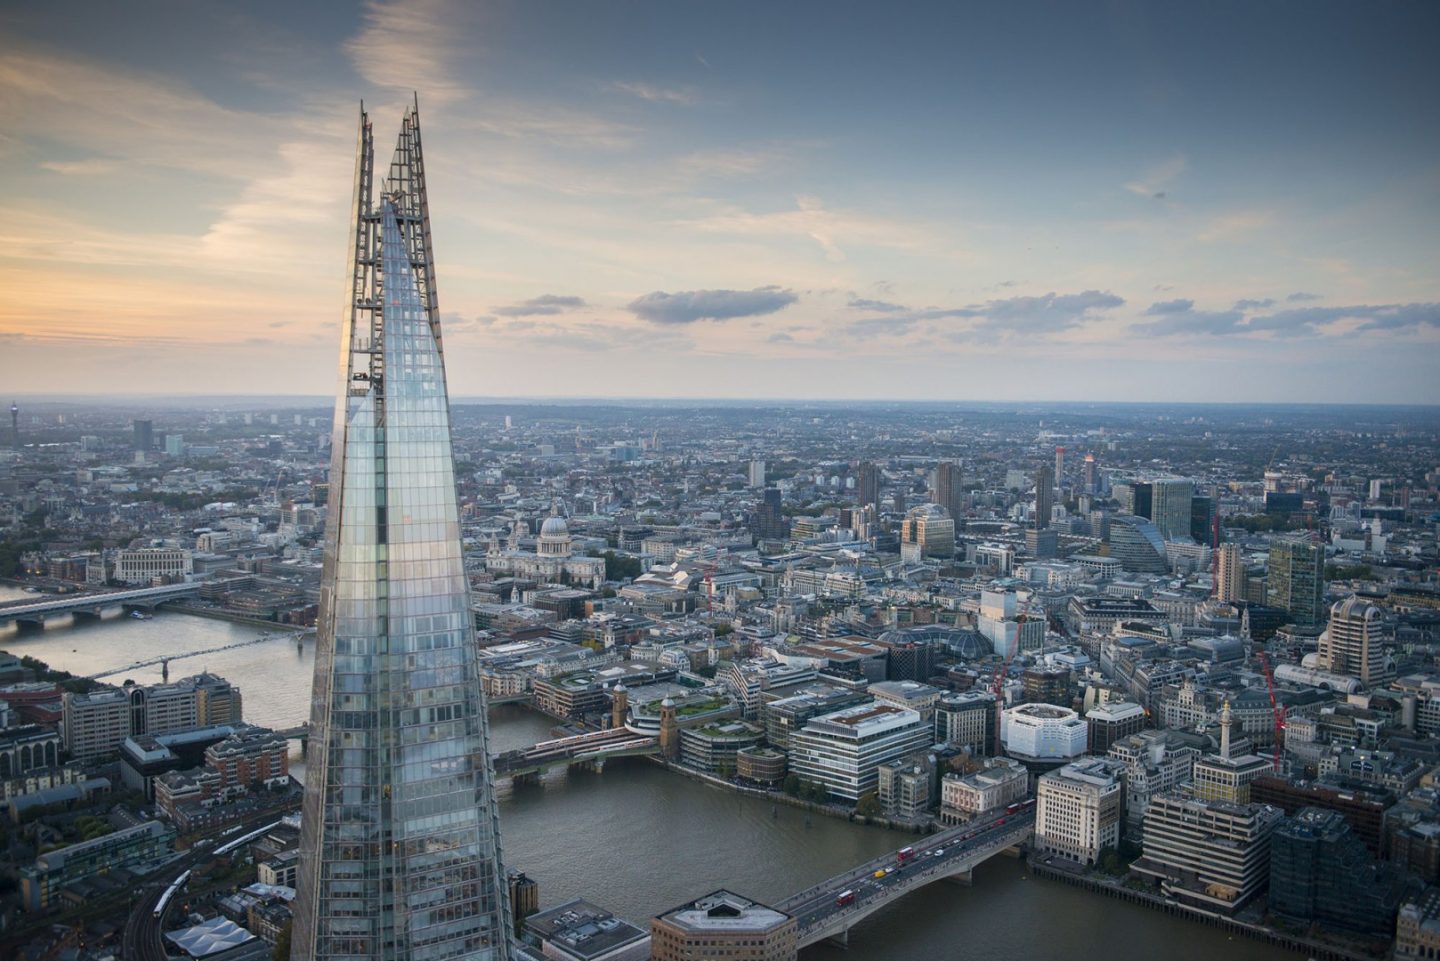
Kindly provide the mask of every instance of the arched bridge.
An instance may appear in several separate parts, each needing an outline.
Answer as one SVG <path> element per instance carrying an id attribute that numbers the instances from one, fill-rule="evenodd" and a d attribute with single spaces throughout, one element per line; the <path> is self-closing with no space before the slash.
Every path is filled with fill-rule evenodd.
<path id="1" fill-rule="evenodd" d="M 582 763 L 600 769 L 605 760 L 612 757 L 645 755 L 659 753 L 657 738 L 639 735 L 622 727 L 536 743 L 530 748 L 505 752 L 496 756 L 493 761 L 495 777 L 516 780 L 536 776 L 548 770 Z"/>
<path id="2" fill-rule="evenodd" d="M 964 824 L 917 840 L 913 845 L 873 860 L 813 886 L 775 905 L 777 909 L 797 918 L 798 946 L 802 947 L 828 939 L 845 940 L 851 926 L 913 890 L 944 878 L 968 879 L 974 867 L 1005 850 L 1027 841 L 1033 833 L 1034 811 L 1032 807 Z"/>
<path id="3" fill-rule="evenodd" d="M 24 600 L 0 605 L 0 625 L 11 622 L 25 622 L 43 625 L 47 618 L 67 614 L 99 616 L 103 610 L 118 607 L 151 609 L 166 602 L 198 594 L 201 586 L 197 582 L 153 587 L 100 592 L 68 594 L 39 601 Z"/>

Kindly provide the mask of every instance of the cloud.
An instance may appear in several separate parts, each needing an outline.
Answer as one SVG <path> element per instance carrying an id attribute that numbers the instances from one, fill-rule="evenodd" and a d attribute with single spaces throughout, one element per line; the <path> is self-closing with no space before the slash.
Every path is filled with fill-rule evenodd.
<path id="1" fill-rule="evenodd" d="M 1266 211 L 1242 211 L 1213 218 L 1196 236 L 1197 241 L 1209 243 L 1228 240 L 1268 225 L 1274 218 L 1273 213 Z"/>
<path id="2" fill-rule="evenodd" d="M 807 237 L 819 245 L 827 260 L 843 263 L 847 257 L 845 247 L 854 244 L 934 253 L 943 242 L 927 227 L 848 211 L 829 209 L 819 197 L 802 194 L 795 199 L 795 209 L 757 214 L 728 204 L 713 215 L 696 220 L 680 222 L 680 226 L 708 232 L 745 236 L 786 236 Z"/>
<path id="3" fill-rule="evenodd" d="M 1289 294 L 1285 299 L 1289 302 L 1302 302 L 1313 301 L 1323 299 L 1322 295 L 1302 291 Z"/>
<path id="4" fill-rule="evenodd" d="M 38 165 L 43 169 L 66 176 L 93 176 L 107 174 L 117 169 L 117 164 L 112 160 L 104 158 L 92 158 L 84 160 L 68 161 L 43 161 Z"/>
<path id="5" fill-rule="evenodd" d="M 1054 333 L 1077 327 L 1092 319 L 1095 312 L 1113 309 L 1124 304 L 1124 299 L 1108 291 L 1088 290 L 1072 294 L 1049 293 L 1038 296 L 1020 296 L 991 300 L 984 303 L 954 308 L 903 309 L 882 317 L 873 317 L 854 322 L 847 328 L 851 335 L 862 338 L 878 335 L 904 333 L 923 321 L 957 319 L 973 321 L 965 331 L 1028 334 Z"/>
<path id="6" fill-rule="evenodd" d="M 1232 309 L 1245 311 L 1257 309 L 1269 308 L 1275 305 L 1276 301 L 1270 298 L 1262 299 L 1243 299 L 1235 302 Z"/>
<path id="7" fill-rule="evenodd" d="M 1265 335 L 1272 337 L 1341 336 L 1348 333 L 1391 332 L 1440 329 L 1440 303 L 1413 303 L 1406 304 L 1295 308 L 1247 317 L 1240 309 L 1217 312 L 1186 310 L 1165 312 L 1147 311 L 1147 315 L 1160 314 L 1160 319 L 1136 325 L 1132 330 L 1157 337 L 1182 336 Z"/>
<path id="8" fill-rule="evenodd" d="M 445 103 L 463 98 L 469 90 L 455 79 L 462 51 L 461 38 L 469 33 L 460 22 L 467 18 L 468 5 L 452 3 L 448 0 L 397 0 L 390 2 L 369 1 L 364 7 L 364 26 L 345 46 L 356 70 L 364 80 L 378 86 L 399 90 L 408 96 L 413 91 L 422 91 L 426 102 Z"/>
<path id="9" fill-rule="evenodd" d="M 879 300 L 851 297 L 846 306 L 853 309 L 887 313 L 904 311 L 908 308 L 900 304 Z"/>
<path id="10" fill-rule="evenodd" d="M 1093 312 L 1112 309 L 1124 305 L 1124 299 L 1112 293 L 1091 289 L 1079 293 L 1062 295 L 1052 292 L 1039 296 L 1022 296 L 990 301 L 982 305 L 953 312 L 942 312 L 940 316 L 980 317 L 980 329 L 1035 333 L 1055 332 L 1079 326 L 1092 316 Z"/>
<path id="11" fill-rule="evenodd" d="M 1160 200 L 1165 199 L 1167 192 L 1164 188 L 1187 168 L 1187 163 L 1183 155 L 1177 155 L 1151 168 L 1138 179 L 1124 184 L 1124 189 L 1142 197 Z"/>
<path id="12" fill-rule="evenodd" d="M 670 293 L 663 291 L 656 291 L 637 298 L 627 305 L 627 309 L 640 318 L 659 324 L 687 324 L 702 320 L 722 320 L 740 317 L 765 315 L 775 313 L 796 302 L 798 298 L 794 292 L 777 286 L 767 286 L 748 291 L 728 290 L 704 290 Z"/>
<path id="13" fill-rule="evenodd" d="M 768 342 L 773 343 L 794 343 L 794 339 L 790 334 L 783 332 L 778 332 L 773 334 L 768 338 Z"/>
<path id="14" fill-rule="evenodd" d="M 585 300 L 577 296 L 569 296 L 546 294 L 512 305 L 494 308 L 494 314 L 506 317 L 515 317 L 539 315 L 554 315 L 570 310 L 589 306 Z"/>
<path id="15" fill-rule="evenodd" d="M 687 89 L 665 88 L 642 82 L 615 82 L 610 85 L 611 89 L 622 92 L 646 101 L 657 103 L 667 103 L 681 105 L 692 105 L 698 102 L 698 96 L 692 91 Z"/>
<path id="16" fill-rule="evenodd" d="M 1153 303 L 1144 313 L 1150 316 L 1159 316 L 1190 312 L 1194 306 L 1194 301 L 1189 299 L 1177 299 L 1175 300 Z"/>

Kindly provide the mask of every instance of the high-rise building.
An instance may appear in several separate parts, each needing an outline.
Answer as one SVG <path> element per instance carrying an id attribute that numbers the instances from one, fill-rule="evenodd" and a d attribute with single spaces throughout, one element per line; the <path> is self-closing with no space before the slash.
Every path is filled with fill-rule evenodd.
<path id="1" fill-rule="evenodd" d="M 1215 539 L 1215 523 L 1217 508 L 1215 498 L 1207 495 L 1193 495 L 1191 499 L 1190 536 L 1199 543 L 1213 546 Z"/>
<path id="2" fill-rule="evenodd" d="M 1191 536 L 1191 517 L 1194 486 L 1192 480 L 1179 478 L 1167 478 L 1150 481 L 1151 505 L 1150 518 L 1165 540 L 1187 538 Z"/>
<path id="3" fill-rule="evenodd" d="M 1095 494 L 1098 490 L 1098 465 L 1093 453 L 1086 453 L 1083 463 L 1083 485 L 1086 492 Z"/>
<path id="4" fill-rule="evenodd" d="M 1225 543 L 1220 545 L 1216 565 L 1216 574 L 1215 597 L 1217 601 L 1232 603 L 1245 600 L 1246 578 L 1242 547 L 1235 543 Z"/>
<path id="5" fill-rule="evenodd" d="M 758 540 L 784 540 L 789 534 L 789 524 L 782 511 L 782 492 L 777 488 L 771 487 L 764 490 L 751 519 L 751 532 Z"/>
<path id="6" fill-rule="evenodd" d="M 856 478 L 857 504 L 862 507 L 872 506 L 878 514 L 880 501 L 881 478 L 879 469 L 875 464 L 868 462 L 862 462 L 857 469 Z"/>
<path id="7" fill-rule="evenodd" d="M 1035 482 L 1035 510 L 1033 522 L 1034 529 L 1041 530 L 1048 528 L 1050 524 L 1053 507 L 1054 481 L 1050 468 L 1042 467 L 1036 471 Z"/>
<path id="8" fill-rule="evenodd" d="M 748 486 L 752 488 L 764 488 L 766 483 L 766 464 L 764 460 L 753 460 L 749 462 L 748 473 Z"/>
<path id="9" fill-rule="evenodd" d="M 1054 486 L 1057 491 L 1063 486 L 1064 477 L 1065 455 L 1065 446 L 1056 446 L 1055 451 L 1054 480 Z"/>
<path id="10" fill-rule="evenodd" d="M 147 452 L 153 449 L 154 441 L 153 421 L 146 419 L 138 419 L 133 421 L 133 429 L 134 449 L 138 452 Z"/>
<path id="11" fill-rule="evenodd" d="M 1387 662 L 1382 644 L 1383 616 L 1379 608 L 1357 595 L 1353 595 L 1331 606 L 1329 624 L 1319 639 L 1319 660 L 1324 668 L 1333 672 L 1358 678 L 1364 685 L 1374 687 L 1388 682 L 1394 675 L 1393 667 Z"/>
<path id="12" fill-rule="evenodd" d="M 937 464 L 933 473 L 932 500 L 943 507 L 953 519 L 960 515 L 962 508 L 962 479 L 960 465 L 948 461 Z"/>
<path id="13" fill-rule="evenodd" d="M 458 517 L 448 402 L 418 113 L 414 106 L 405 113 L 394 157 L 376 182 L 371 122 L 361 113 L 350 243 L 351 280 L 341 326 L 340 385 L 335 414 L 329 511 L 321 588 L 306 784 L 292 943 L 295 961 L 345 959 L 507 961 L 511 913 L 500 851 L 484 698 L 478 673 Z"/>
<path id="14" fill-rule="evenodd" d="M 1164 573 L 1168 568 L 1165 546 L 1162 536 L 1153 523 L 1138 516 L 1122 515 L 1111 516 L 1109 536 L 1109 556 L 1119 561 L 1123 570 L 1129 572 Z"/>
<path id="15" fill-rule="evenodd" d="M 12 421 L 12 446 L 17 450 L 21 447 L 18 423 L 19 411 L 18 405 L 13 401 L 10 410 Z"/>
<path id="16" fill-rule="evenodd" d="M 1266 602 L 1270 606 L 1286 609 L 1297 624 L 1318 625 L 1324 621 L 1324 548 L 1305 535 L 1280 536 L 1271 542 L 1268 556 Z"/>

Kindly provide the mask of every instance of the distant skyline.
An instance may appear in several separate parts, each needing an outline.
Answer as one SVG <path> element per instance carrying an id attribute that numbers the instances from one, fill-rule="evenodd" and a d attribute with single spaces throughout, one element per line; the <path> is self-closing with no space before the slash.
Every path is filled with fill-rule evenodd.
<path id="1" fill-rule="evenodd" d="M 992 4 L 857 4 L 481 3 L 418 1 L 356 4 L 10 3 L 0 15 L 0 148 L 8 210 L 0 231 L 0 386 L 14 394 L 333 394 L 358 100 L 388 130 L 417 92 L 423 120 L 447 365 L 454 397 L 1099 401 L 1440 403 L 1440 57 L 1440 7 L 1430 3 Z"/>

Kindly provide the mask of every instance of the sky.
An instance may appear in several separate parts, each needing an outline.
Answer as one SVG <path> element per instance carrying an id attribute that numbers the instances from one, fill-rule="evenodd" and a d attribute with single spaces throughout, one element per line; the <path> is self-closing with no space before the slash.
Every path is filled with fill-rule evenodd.
<path id="1" fill-rule="evenodd" d="M 334 387 L 359 102 L 369 111 L 383 158 L 413 95 L 420 105 L 451 395 L 963 400 L 1299 401 L 1440 403 L 1440 3 L 725 3 L 412 0 L 362 3 L 9 1 L 0 22 L 0 394 L 328 394 Z"/>

